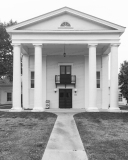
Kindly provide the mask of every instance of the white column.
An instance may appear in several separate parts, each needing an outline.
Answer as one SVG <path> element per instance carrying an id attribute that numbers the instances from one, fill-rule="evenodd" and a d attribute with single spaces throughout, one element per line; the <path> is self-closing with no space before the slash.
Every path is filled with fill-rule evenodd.
<path id="1" fill-rule="evenodd" d="M 118 103 L 118 48 L 119 44 L 111 44 L 111 57 L 110 61 L 111 59 L 110 78 L 110 111 L 112 111 L 119 110 Z"/>
<path id="2" fill-rule="evenodd" d="M 23 98 L 23 108 L 27 108 L 25 109 L 29 108 L 29 78 L 28 80 L 29 74 L 29 56 L 26 54 L 24 54 L 23 56 L 22 67 L 23 65 L 22 69 L 23 68 L 22 72 L 23 70 L 22 79 L 22 83 L 23 85 L 22 84 Z"/>
<path id="3" fill-rule="evenodd" d="M 85 95 L 84 98 L 85 96 L 84 100 L 85 98 L 85 109 L 88 109 L 89 99 L 89 57 L 88 56 L 84 56 L 85 58 L 85 74 L 84 72 L 85 76 L 85 81 L 84 79 L 85 85 L 85 93 L 84 91 Z"/>
<path id="4" fill-rule="evenodd" d="M 13 108 L 11 109 L 18 110 L 22 110 L 21 105 L 21 58 L 20 54 L 22 53 L 20 53 L 21 47 L 20 49 L 20 44 L 14 44 L 13 49 Z"/>
<path id="5" fill-rule="evenodd" d="M 43 78 L 42 73 L 42 44 L 34 44 L 35 46 L 35 82 L 34 97 L 34 106 L 33 110 L 42 111 L 44 110 L 43 103 L 43 80 L 42 76 Z"/>
<path id="6" fill-rule="evenodd" d="M 42 101 L 43 99 L 43 111 L 45 109 L 46 95 L 46 57 L 47 59 L 46 55 L 41 56 L 43 57 L 42 62 L 42 71 L 43 75 L 42 78 L 43 92 Z"/>
<path id="7" fill-rule="evenodd" d="M 101 78 L 102 82 L 102 87 L 101 85 L 102 91 L 102 109 L 107 110 L 109 106 L 109 100 L 108 85 L 108 53 L 106 56 L 106 54 L 102 56 L 102 80 Z"/>
<path id="8" fill-rule="evenodd" d="M 89 106 L 87 110 L 90 111 L 98 111 L 96 101 L 96 91 L 97 93 L 96 84 L 96 48 L 97 44 L 89 44 Z"/>

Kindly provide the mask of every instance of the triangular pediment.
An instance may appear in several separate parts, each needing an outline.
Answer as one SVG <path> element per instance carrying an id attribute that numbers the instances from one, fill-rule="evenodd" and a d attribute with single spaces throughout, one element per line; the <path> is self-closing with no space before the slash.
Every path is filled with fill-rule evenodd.
<path id="1" fill-rule="evenodd" d="M 18 24 L 14 26 L 10 27 L 7 28 L 8 31 L 14 30 L 18 31 L 22 30 L 27 31 L 51 31 L 55 30 L 60 31 L 65 30 L 76 31 L 95 31 L 118 30 L 122 30 L 122 32 L 125 28 L 121 26 L 114 24 L 110 22 L 106 21 L 100 19 L 89 15 L 72 9 L 67 7 L 65 7 L 60 9 L 49 13 L 26 21 Z"/>

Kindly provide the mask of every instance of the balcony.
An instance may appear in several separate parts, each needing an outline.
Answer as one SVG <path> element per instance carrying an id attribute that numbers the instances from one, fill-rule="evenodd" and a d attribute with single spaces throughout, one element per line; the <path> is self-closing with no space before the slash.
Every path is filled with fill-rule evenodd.
<path id="1" fill-rule="evenodd" d="M 70 75 L 66 74 L 62 75 L 64 74 L 60 75 L 55 75 L 55 81 L 56 85 L 61 84 L 68 85 L 66 84 L 71 84 L 75 85 L 76 83 L 76 76 L 74 75 Z"/>

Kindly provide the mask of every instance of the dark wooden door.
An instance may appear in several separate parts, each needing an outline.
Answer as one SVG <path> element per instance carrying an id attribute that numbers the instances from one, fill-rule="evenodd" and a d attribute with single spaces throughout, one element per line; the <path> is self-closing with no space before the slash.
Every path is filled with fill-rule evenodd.
<path id="1" fill-rule="evenodd" d="M 59 89 L 59 108 L 72 108 L 72 89 Z"/>

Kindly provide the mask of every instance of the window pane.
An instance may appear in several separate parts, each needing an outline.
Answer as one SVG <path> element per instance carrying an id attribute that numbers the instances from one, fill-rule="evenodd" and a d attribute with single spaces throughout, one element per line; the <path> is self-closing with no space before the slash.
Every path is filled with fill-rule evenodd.
<path id="1" fill-rule="evenodd" d="M 71 97 L 71 93 L 67 92 L 69 93 L 66 93 L 66 97 L 69 98 Z"/>
<path id="2" fill-rule="evenodd" d="M 60 98 L 63 98 L 64 97 L 64 93 L 60 93 Z"/>
<path id="3" fill-rule="evenodd" d="M 7 93 L 7 101 L 12 101 L 12 93 Z"/>
<path id="4" fill-rule="evenodd" d="M 60 66 L 60 74 L 65 74 L 65 66 Z"/>
<path id="5" fill-rule="evenodd" d="M 97 88 L 100 88 L 100 80 L 97 80 Z"/>
<path id="6" fill-rule="evenodd" d="M 97 79 L 100 79 L 100 72 L 97 72 Z"/>
<path id="7" fill-rule="evenodd" d="M 31 79 L 34 79 L 34 72 L 32 70 L 31 75 Z"/>
<path id="8" fill-rule="evenodd" d="M 34 80 L 31 80 L 31 88 L 34 88 Z"/>
<path id="9" fill-rule="evenodd" d="M 66 74 L 71 74 L 71 66 L 66 66 Z"/>

